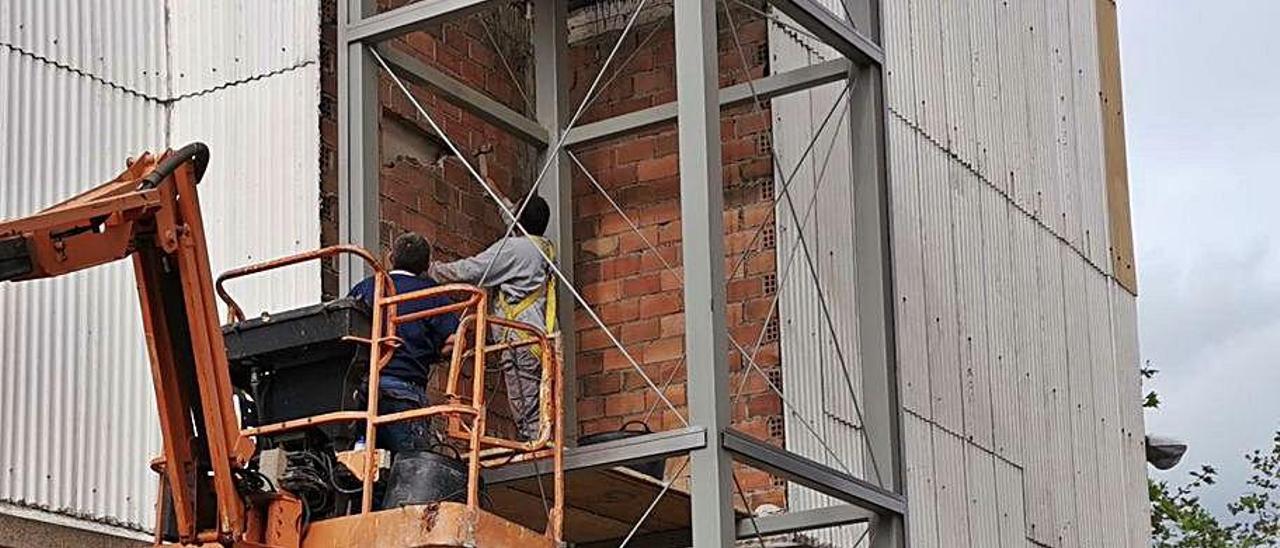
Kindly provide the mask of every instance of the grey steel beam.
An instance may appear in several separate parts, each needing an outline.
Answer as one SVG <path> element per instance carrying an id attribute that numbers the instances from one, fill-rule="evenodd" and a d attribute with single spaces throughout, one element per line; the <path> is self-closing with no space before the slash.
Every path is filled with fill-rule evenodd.
<path id="1" fill-rule="evenodd" d="M 872 40 L 843 20 L 830 10 L 814 0 L 769 0 L 769 3 L 778 9 L 850 60 L 863 65 L 882 65 L 884 61 L 884 53 L 881 47 Z"/>
<path id="2" fill-rule="evenodd" d="M 375 0 L 339 0 L 338 95 L 338 143 L 339 241 L 363 246 L 377 255 L 380 251 L 379 224 L 379 163 L 378 140 L 379 108 L 377 64 L 363 43 L 346 41 L 343 29 L 347 24 L 373 12 Z M 344 254 L 339 260 L 340 287 L 350 287 L 366 275 L 366 265 L 356 257 Z"/>
<path id="3" fill-rule="evenodd" d="M 447 17 L 457 17 L 466 15 L 482 7 L 486 0 L 424 0 L 381 13 L 366 12 L 366 17 L 351 20 L 345 24 L 346 33 L 339 43 L 344 45 L 353 42 L 362 42 L 371 45 L 417 30 L 428 24 L 441 22 Z"/>
<path id="4" fill-rule="evenodd" d="M 724 266 L 723 195 L 718 88 L 718 51 L 715 0 L 681 0 L 674 3 L 678 135 L 683 255 L 685 273 L 684 294 L 686 363 L 689 408 L 692 421 L 714 435 L 730 425 Z M 729 548 L 736 538 L 732 493 L 732 464 L 726 451 L 718 443 L 690 452 L 690 479 L 692 538 L 694 548 Z"/>
<path id="5" fill-rule="evenodd" d="M 874 514 L 866 510 L 850 505 L 837 505 L 824 508 L 739 519 L 736 526 L 736 536 L 740 541 L 839 526 L 870 522 L 874 518 Z M 657 547 L 685 548 L 691 544 L 690 529 L 679 529 L 638 536 L 632 539 L 632 546 Z M 619 541 L 613 540 L 577 545 L 577 548 L 615 548 Z"/>
<path id="6" fill-rule="evenodd" d="M 884 516 L 902 516 L 906 511 L 905 497 L 820 463 L 755 439 L 734 429 L 727 429 L 722 433 L 721 442 L 723 448 L 741 462 Z"/>
<path id="7" fill-rule="evenodd" d="M 869 522 L 876 516 L 871 511 L 852 505 L 836 505 L 828 507 L 756 517 L 754 523 L 750 518 L 738 520 L 738 539 L 755 538 L 758 530 L 760 536 L 768 536 L 800 532 L 818 529 Z"/>
<path id="8" fill-rule="evenodd" d="M 405 53 L 386 45 L 378 45 L 377 51 L 398 75 L 417 84 L 429 87 L 446 100 L 463 108 L 492 124 L 532 144 L 543 147 L 547 146 L 549 139 L 549 132 L 538 122 L 530 119 L 469 86 Z"/>
<path id="9" fill-rule="evenodd" d="M 561 0 L 535 0 L 533 8 L 533 38 L 536 115 L 551 140 L 558 139 L 573 113 L 568 110 L 569 70 L 567 58 L 568 44 L 567 5 Z M 567 279 L 561 280 L 558 295 L 569 295 L 574 272 L 574 234 L 571 168 L 565 151 L 561 148 L 555 154 L 540 186 L 539 193 L 549 203 L 551 216 L 546 234 L 553 242 L 559 254 L 557 258 L 561 270 Z M 563 407 L 561 418 L 566 445 L 575 445 L 577 437 L 577 399 L 575 301 L 565 297 L 557 305 L 557 319 L 563 358 L 562 369 L 565 382 L 561 388 L 562 401 L 567 402 Z M 554 152 L 549 145 L 543 155 Z"/>
<path id="10" fill-rule="evenodd" d="M 690 427 L 579 447 L 569 447 L 564 450 L 563 465 L 566 473 L 578 470 L 616 466 L 656 459 L 684 455 L 691 451 L 708 447 L 706 430 L 699 427 Z M 515 464 L 488 470 L 484 473 L 485 481 L 493 485 L 535 476 L 539 472 L 530 464 Z M 549 468 L 542 465 L 541 471 L 544 475 Z"/>
<path id="11" fill-rule="evenodd" d="M 752 85 L 762 101 L 848 78 L 851 63 L 845 59 L 837 59 L 810 66 L 764 77 L 756 80 L 750 85 L 743 83 L 719 89 L 719 106 L 723 109 L 745 104 L 753 100 L 751 89 Z M 677 116 L 677 103 L 672 102 L 572 128 L 566 140 L 566 147 L 618 136 L 624 133 L 638 131 L 675 120 Z"/>

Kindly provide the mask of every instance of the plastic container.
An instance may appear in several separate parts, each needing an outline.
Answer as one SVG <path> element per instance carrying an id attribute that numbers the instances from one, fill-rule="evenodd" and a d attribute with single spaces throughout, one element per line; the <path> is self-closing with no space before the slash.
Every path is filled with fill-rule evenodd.
<path id="1" fill-rule="evenodd" d="M 390 470 L 387 487 L 382 503 L 382 508 L 387 509 L 408 505 L 427 504 L 435 502 L 465 502 L 468 479 L 467 463 L 463 460 L 425 450 L 413 452 L 402 452 L 396 455 Z"/>

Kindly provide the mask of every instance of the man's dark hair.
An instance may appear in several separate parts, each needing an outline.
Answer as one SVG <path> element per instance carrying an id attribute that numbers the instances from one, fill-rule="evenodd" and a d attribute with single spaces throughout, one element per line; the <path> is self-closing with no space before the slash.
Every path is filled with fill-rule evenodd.
<path id="1" fill-rule="evenodd" d="M 392 269 L 406 271 L 416 275 L 424 274 L 428 269 L 431 257 L 431 246 L 425 237 L 415 232 L 407 232 L 399 236 L 394 240 L 391 251 L 391 257 Z"/>
<path id="2" fill-rule="evenodd" d="M 529 201 L 520 216 L 519 222 L 530 235 L 543 236 L 549 223 L 550 215 L 550 209 L 546 200 L 539 196 L 534 195 Z"/>

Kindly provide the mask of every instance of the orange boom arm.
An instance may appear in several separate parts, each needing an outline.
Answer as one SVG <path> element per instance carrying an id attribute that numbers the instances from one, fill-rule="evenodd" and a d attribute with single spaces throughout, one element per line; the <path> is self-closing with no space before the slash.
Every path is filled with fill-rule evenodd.
<path id="1" fill-rule="evenodd" d="M 175 518 L 178 537 L 183 543 L 242 541 L 249 527 L 244 502 L 235 488 L 233 470 L 242 469 L 253 454 L 253 443 L 241 435 L 234 409 L 225 348 L 216 315 L 210 269 L 196 186 L 210 158 L 206 145 L 196 143 L 157 157 L 145 153 L 113 180 L 31 216 L 0 223 L 0 281 L 19 281 L 54 277 L 133 256 L 164 443 L 163 460 L 157 461 Z"/>

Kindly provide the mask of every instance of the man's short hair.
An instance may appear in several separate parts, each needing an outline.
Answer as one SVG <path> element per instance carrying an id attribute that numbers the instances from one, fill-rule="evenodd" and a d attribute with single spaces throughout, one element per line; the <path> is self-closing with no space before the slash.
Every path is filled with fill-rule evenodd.
<path id="1" fill-rule="evenodd" d="M 546 200 L 539 196 L 534 195 L 529 201 L 520 216 L 519 222 L 530 235 L 543 236 L 549 223 L 550 215 L 550 209 Z"/>
<path id="2" fill-rule="evenodd" d="M 398 236 L 392 244 L 391 255 L 392 269 L 406 271 L 418 275 L 425 273 L 428 269 L 431 258 L 431 246 L 425 237 L 415 232 L 408 232 Z"/>

